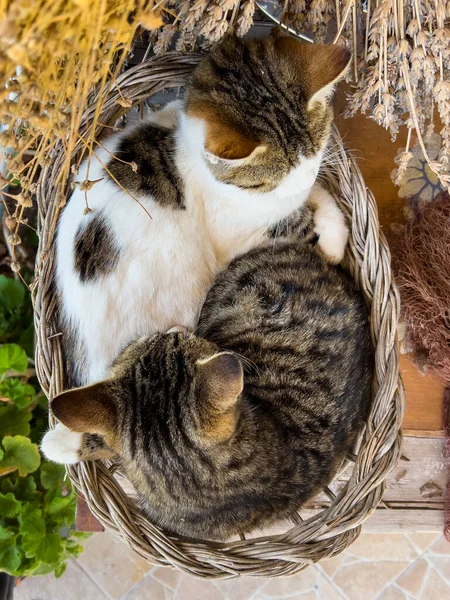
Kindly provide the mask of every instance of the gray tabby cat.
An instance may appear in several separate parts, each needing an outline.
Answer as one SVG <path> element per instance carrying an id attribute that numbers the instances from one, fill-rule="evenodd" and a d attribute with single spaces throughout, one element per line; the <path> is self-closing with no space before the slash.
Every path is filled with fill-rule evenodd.
<path id="1" fill-rule="evenodd" d="M 142 507 L 152 521 L 172 533 L 195 537 L 226 538 L 238 532 L 247 532 L 291 515 L 331 480 L 363 424 L 370 403 L 372 358 L 368 317 L 364 301 L 343 270 L 328 264 L 301 241 L 279 241 L 273 246 L 256 249 L 234 260 L 217 279 L 204 304 L 196 336 L 177 332 L 144 337 L 133 343 L 118 357 L 106 380 L 87 387 L 71 390 L 54 399 L 51 406 L 55 416 L 70 430 L 66 432 L 64 462 L 111 457 L 119 458 L 124 472 L 136 488 Z M 42 447 L 50 460 L 61 461 L 61 447 L 53 445 L 50 431 Z"/>

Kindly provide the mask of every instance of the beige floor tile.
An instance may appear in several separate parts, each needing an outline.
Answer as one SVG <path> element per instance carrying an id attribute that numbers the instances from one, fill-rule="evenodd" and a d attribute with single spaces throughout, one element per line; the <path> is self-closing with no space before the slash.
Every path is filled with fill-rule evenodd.
<path id="1" fill-rule="evenodd" d="M 191 576 L 184 574 L 182 574 L 178 588 L 174 596 L 175 600 L 223 600 L 224 597 L 214 585 L 211 581 L 207 580 L 197 579 Z M 147 600 L 154 600 L 149 598 Z"/>
<path id="2" fill-rule="evenodd" d="M 293 576 L 278 578 L 274 578 L 270 580 L 261 588 L 260 593 L 269 598 L 281 598 L 303 593 L 307 591 L 314 590 L 319 574 L 317 567 L 311 566 Z"/>
<path id="3" fill-rule="evenodd" d="M 108 533 L 103 533 L 94 539 L 87 547 L 77 560 L 79 564 L 106 593 L 114 600 L 118 600 L 143 579 L 146 573 L 128 556 L 126 545 L 116 542 L 114 537 Z"/>
<path id="4" fill-rule="evenodd" d="M 392 561 L 364 562 L 362 561 L 348 565 L 343 565 L 332 579 L 350 600 L 372 600 L 410 564 L 404 561 Z"/>
<path id="5" fill-rule="evenodd" d="M 123 600 L 167 600 L 166 588 L 158 581 L 151 576 L 147 576 L 130 591 L 126 595 Z M 172 590 L 169 590 L 169 597 L 173 597 L 174 594 Z"/>
<path id="6" fill-rule="evenodd" d="M 266 578 L 244 577 L 240 577 L 232 579 L 216 581 L 213 583 L 226 600 L 247 600 L 252 596 L 266 584 L 268 580 Z"/>
<path id="7" fill-rule="evenodd" d="M 434 533 L 415 533 L 407 534 L 407 537 L 419 551 L 423 552 L 424 551 L 439 538 L 440 538 L 442 534 L 433 532 Z"/>
<path id="8" fill-rule="evenodd" d="M 406 593 L 395 585 L 392 585 L 382 592 L 380 596 L 377 597 L 377 600 L 408 600 L 408 597 Z"/>
<path id="9" fill-rule="evenodd" d="M 441 556 L 429 556 L 428 558 L 429 562 L 433 565 L 443 578 L 444 577 L 450 583 L 450 558 Z"/>
<path id="10" fill-rule="evenodd" d="M 311 591 L 303 594 L 298 594 L 293 596 L 289 596 L 289 600 L 316 600 L 319 598 L 318 597 L 315 591 Z M 319 595 L 320 600 L 322 600 L 320 596 Z"/>
<path id="11" fill-rule="evenodd" d="M 346 558 L 346 551 L 337 556 L 327 559 L 320 561 L 319 566 L 328 576 L 332 578 L 335 574 L 339 568 L 344 562 Z"/>
<path id="12" fill-rule="evenodd" d="M 450 585 L 447 584 L 437 571 L 430 567 L 427 579 L 418 600 L 448 600 L 450 597 Z"/>
<path id="13" fill-rule="evenodd" d="M 14 600 L 107 600 L 107 597 L 97 586 L 81 569 L 74 561 L 70 560 L 66 571 L 62 577 L 57 579 L 51 574 L 44 576 L 32 577 L 24 580 L 14 591 Z"/>
<path id="14" fill-rule="evenodd" d="M 315 588 L 319 600 L 345 600 L 344 596 L 338 588 L 326 578 L 323 574 L 319 573 Z"/>
<path id="15" fill-rule="evenodd" d="M 419 596 L 421 590 L 429 568 L 428 562 L 424 559 L 419 559 L 397 578 L 396 583 L 398 586 L 415 597 Z"/>
<path id="16" fill-rule="evenodd" d="M 442 555 L 450 555 L 450 542 L 448 542 L 442 535 L 430 548 L 430 552 L 433 554 Z"/>
<path id="17" fill-rule="evenodd" d="M 136 552 L 132 549 L 127 546 L 120 538 L 114 536 L 115 543 L 119 545 L 124 553 L 145 573 L 147 573 L 154 568 L 154 565 L 150 563 Z"/>
<path id="18" fill-rule="evenodd" d="M 151 576 L 155 578 L 163 584 L 172 590 L 176 589 L 180 580 L 181 572 L 178 570 L 167 567 L 157 567 L 153 572 L 152 570 Z"/>
<path id="19" fill-rule="evenodd" d="M 363 533 L 359 537 L 347 550 L 348 553 L 363 559 L 376 561 L 380 560 L 413 561 L 418 555 L 417 551 L 404 534 Z"/>

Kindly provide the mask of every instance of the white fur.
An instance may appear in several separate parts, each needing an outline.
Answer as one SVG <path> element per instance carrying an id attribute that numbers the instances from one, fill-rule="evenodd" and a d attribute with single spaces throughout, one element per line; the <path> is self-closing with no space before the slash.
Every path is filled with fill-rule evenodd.
<path id="1" fill-rule="evenodd" d="M 200 120 L 186 117 L 177 101 L 151 117 L 153 122 L 174 123 L 178 121 L 176 163 L 185 184 L 185 210 L 174 210 L 162 207 L 149 196 L 140 196 L 138 200 L 150 214 L 150 219 L 141 205 L 104 176 L 102 163 L 107 164 L 111 155 L 103 149 L 96 151 L 99 160 L 93 155 L 87 174 L 87 161 L 81 166 L 77 181 L 102 179 L 86 194 L 92 213 L 84 215 L 85 193 L 76 188 L 59 222 L 57 242 L 57 283 L 61 296 L 65 326 L 73 327 L 81 337 L 86 354 L 86 367 L 80 367 L 82 383 L 87 384 L 104 378 L 110 365 L 124 347 L 134 339 L 179 325 L 191 329 L 195 327 L 201 305 L 215 275 L 235 257 L 262 243 L 267 228 L 286 217 L 307 200 L 321 163 L 322 153 L 309 160 L 303 159 L 275 190 L 269 193 L 254 193 L 216 181 L 208 167 L 204 153 L 204 123 Z M 112 233 L 120 247 L 120 260 L 113 272 L 93 282 L 81 283 L 74 267 L 74 239 L 79 228 L 87 225 L 101 209 L 107 211 Z M 332 212 L 330 205 L 318 218 L 316 225 L 324 237 L 323 251 L 333 256 L 342 255 L 342 231 L 336 236 L 327 230 L 335 225 L 327 220 Z M 109 140 L 106 147 L 113 153 L 120 138 L 120 133 Z M 335 217 L 341 214 L 336 206 Z"/>
<path id="2" fill-rule="evenodd" d="M 41 443 L 41 450 L 47 459 L 57 463 L 66 464 L 74 464 L 80 461 L 79 452 L 81 447 L 82 437 L 82 433 L 71 431 L 59 422 L 54 429 L 47 432 L 44 437 Z"/>
<path id="3" fill-rule="evenodd" d="M 342 261 L 348 239 L 348 230 L 343 213 L 339 209 L 331 195 L 319 185 L 315 184 L 311 193 L 311 198 L 315 207 L 314 218 L 314 232 L 319 236 L 318 243 L 319 248 L 329 262 L 336 264 Z"/>

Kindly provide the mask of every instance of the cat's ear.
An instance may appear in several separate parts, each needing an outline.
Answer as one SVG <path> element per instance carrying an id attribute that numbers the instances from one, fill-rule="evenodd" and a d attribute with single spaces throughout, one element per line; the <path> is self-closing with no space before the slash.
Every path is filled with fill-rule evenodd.
<path id="1" fill-rule="evenodd" d="M 243 161 L 249 159 L 255 154 L 264 150 L 264 146 L 259 144 L 257 140 L 248 136 L 209 106 L 202 106 L 197 104 L 194 109 L 188 110 L 188 115 L 203 120 L 205 125 L 205 153 L 212 164 L 220 159 L 230 161 Z"/>
<path id="2" fill-rule="evenodd" d="M 234 354 L 223 352 L 206 359 L 197 361 L 197 368 L 199 381 L 198 392 L 198 413 L 200 425 L 200 435 L 206 440 L 214 443 L 224 441 L 230 438 L 235 431 L 238 415 L 237 405 L 239 397 L 243 389 L 243 370 L 241 362 Z"/>
<path id="3" fill-rule="evenodd" d="M 275 49 L 283 59 L 290 62 L 292 66 L 291 72 L 295 78 L 296 64 L 297 62 L 297 77 L 301 77 L 307 91 L 309 99 L 309 107 L 316 102 L 325 102 L 333 94 L 336 84 L 345 77 L 351 62 L 351 53 L 345 48 L 336 44 L 326 45 L 302 43 L 292 37 L 280 36 L 275 39 Z"/>
<path id="4" fill-rule="evenodd" d="M 117 420 L 117 408 L 113 398 L 114 390 L 114 382 L 106 381 L 88 386 L 67 391 L 54 398 L 51 403 L 52 412 L 60 422 L 72 431 L 83 433 L 88 432 L 103 435 L 109 438 L 114 437 Z"/>

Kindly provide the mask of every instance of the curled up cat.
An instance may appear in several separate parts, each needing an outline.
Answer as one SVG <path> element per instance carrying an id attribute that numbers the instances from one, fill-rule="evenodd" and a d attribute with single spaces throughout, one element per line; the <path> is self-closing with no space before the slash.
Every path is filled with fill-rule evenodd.
<path id="1" fill-rule="evenodd" d="M 138 339 L 120 354 L 105 381 L 63 393 L 50 403 L 59 425 L 44 437 L 43 451 L 50 459 L 65 463 L 101 458 L 116 458 L 137 492 L 142 509 L 154 523 L 177 535 L 224 539 L 239 532 L 247 532 L 289 517 L 331 480 L 362 427 L 370 404 L 371 391 L 372 355 L 368 315 L 363 298 L 342 268 L 329 265 L 302 241 L 277 240 L 235 259 L 218 277 L 203 306 L 195 336 L 179 330 Z"/>
<path id="2" fill-rule="evenodd" d="M 77 186 L 58 223 L 56 285 L 59 307 L 59 324 L 64 355 L 66 386 L 83 385 L 102 380 L 121 351 L 133 340 L 180 325 L 192 330 L 195 325 L 203 302 L 215 276 L 237 256 L 263 244 L 269 230 L 308 203 L 314 208 L 315 230 L 319 237 L 317 248 L 331 262 L 337 263 L 342 259 L 348 235 L 344 217 L 329 193 L 315 183 L 329 137 L 333 115 L 329 101 L 337 82 L 345 75 L 350 59 L 349 51 L 339 46 L 307 45 L 284 35 L 249 41 L 227 36 L 198 65 L 187 87 L 184 102 L 174 102 L 144 121 L 103 141 L 94 154 L 82 163 L 76 181 L 94 181 L 89 190 Z"/>

